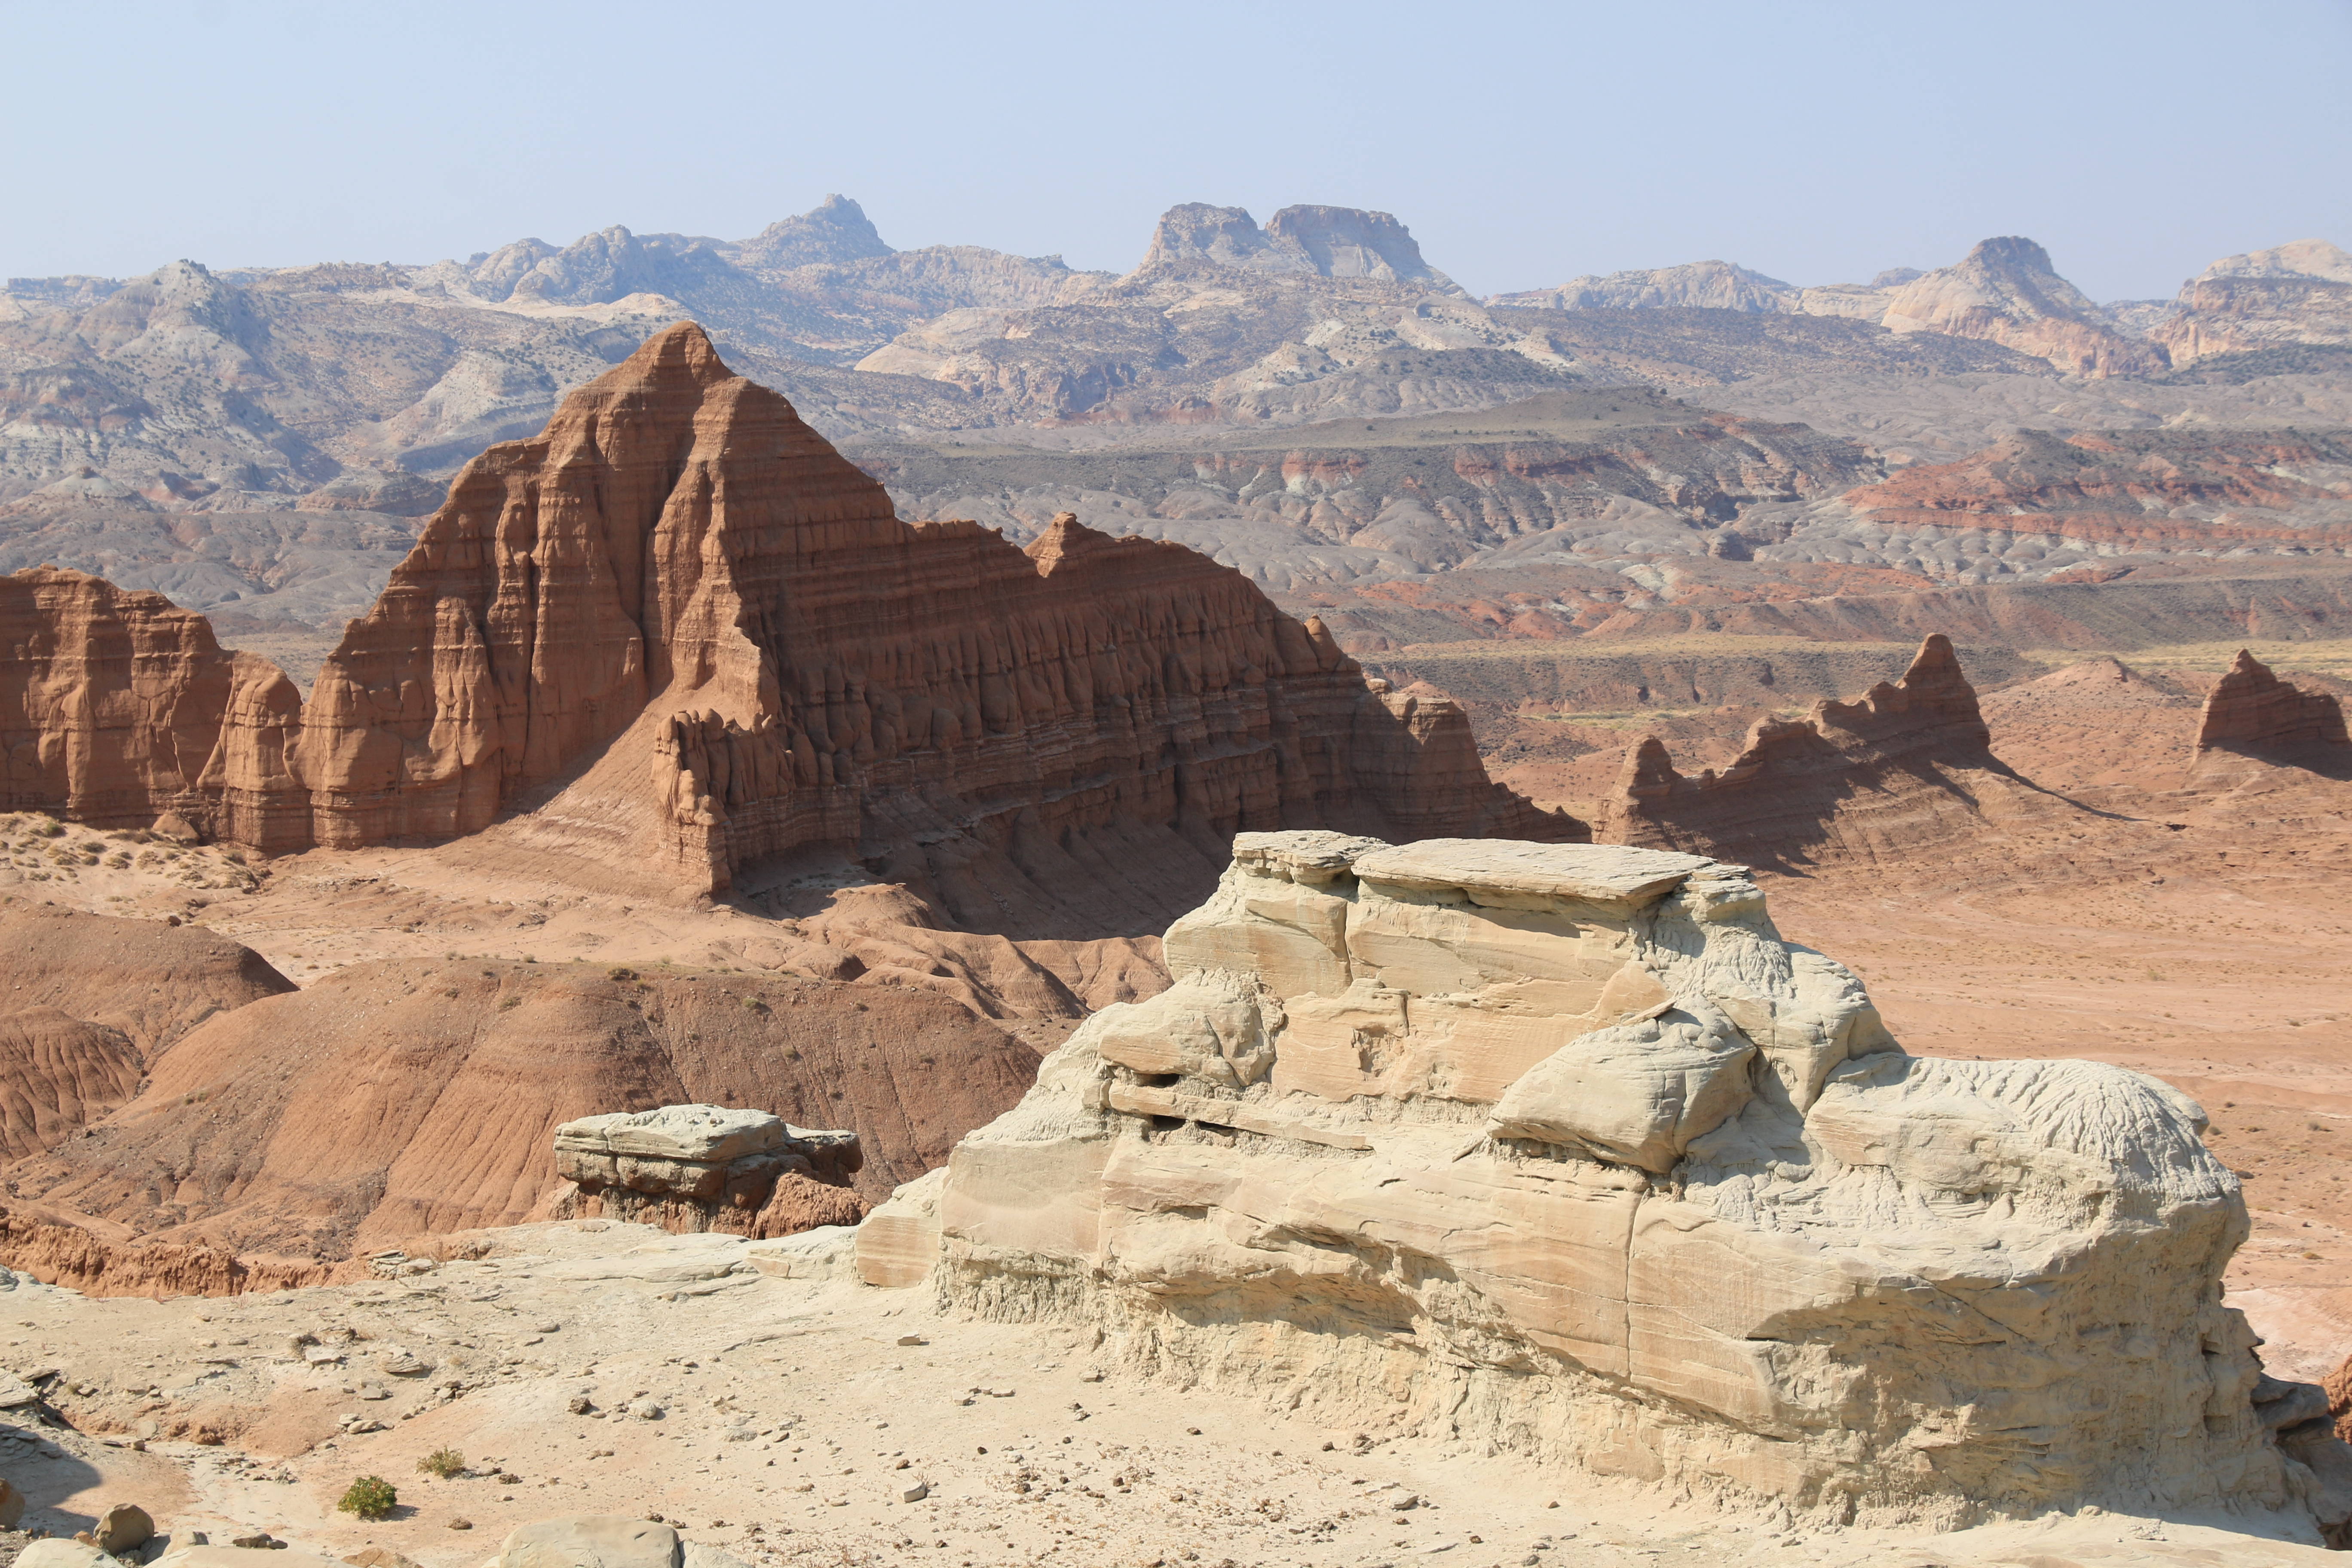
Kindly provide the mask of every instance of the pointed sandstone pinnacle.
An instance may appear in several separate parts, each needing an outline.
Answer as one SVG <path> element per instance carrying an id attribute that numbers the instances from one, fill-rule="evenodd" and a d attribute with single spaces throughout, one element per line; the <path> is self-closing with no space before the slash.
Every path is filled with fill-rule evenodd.
<path id="1" fill-rule="evenodd" d="M 2283 763 L 2306 761 L 2337 752 L 2350 745 L 2338 700 L 2326 692 L 2306 692 L 2282 679 L 2242 647 L 2228 670 L 2210 690 L 2201 710 L 2195 752 L 2230 752 Z"/>
<path id="2" fill-rule="evenodd" d="M 1845 803 L 1863 794 L 1881 801 L 1906 795 L 1930 831 L 1944 831 L 1963 817 L 1975 821 L 1975 805 L 1957 791 L 1934 795 L 1937 768 L 1999 769 L 1975 692 L 1948 637 L 1933 633 L 1925 638 L 1900 680 L 1879 683 L 1853 702 L 1822 700 L 1805 721 L 1760 721 L 1751 728 L 1739 755 L 1718 774 L 1681 775 L 1659 739 L 1648 736 L 1630 749 L 1601 834 L 1620 842 L 1699 850 L 1759 864 L 1785 864 L 1825 839 Z"/>

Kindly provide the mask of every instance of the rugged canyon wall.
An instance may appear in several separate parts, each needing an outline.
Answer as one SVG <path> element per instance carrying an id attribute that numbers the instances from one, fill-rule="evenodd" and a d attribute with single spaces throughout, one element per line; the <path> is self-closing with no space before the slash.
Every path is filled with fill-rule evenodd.
<path id="1" fill-rule="evenodd" d="M 0 595 L 10 662 L 0 681 L 11 804 L 110 825 L 141 825 L 169 810 L 213 834 L 267 850 L 433 842 L 480 831 L 505 814 L 545 806 L 546 841 L 609 875 L 688 892 L 726 889 L 738 865 L 805 846 L 886 843 L 913 834 L 1002 833 L 1018 816 L 1050 833 L 1138 820 L 1210 831 L 1318 825 L 1390 833 L 1583 837 L 1581 824 L 1538 810 L 1486 778 L 1465 716 L 1441 695 L 1379 689 L 1315 623 L 1290 620 L 1243 576 L 1179 546 L 1095 533 L 1066 515 L 1024 552 L 974 523 L 899 521 L 884 489 L 810 430 L 783 397 L 730 372 L 698 326 L 681 322 L 568 399 L 539 437 L 495 446 L 464 469 L 379 599 L 324 662 L 307 707 L 270 665 L 221 651 L 202 618 L 75 574 L 20 573 Z"/>
<path id="2" fill-rule="evenodd" d="M 2352 1459 L 2332 1433 L 2323 1392 L 2263 1377 L 2243 1318 L 2222 1305 L 2222 1270 L 2250 1224 L 2237 1179 L 2201 1142 L 2202 1111 L 2160 1081 L 2102 1063 L 1917 1059 L 1896 1046 L 1853 973 L 1780 936 L 1745 868 L 1657 849 L 1453 840 L 1393 847 L 1326 833 L 1243 835 L 1217 894 L 1166 933 L 1171 990 L 1099 1012 L 1050 1058 L 1022 1104 L 958 1143 L 938 1184 L 905 1188 L 860 1234 L 861 1266 L 903 1281 L 922 1265 L 948 1305 L 997 1320 L 1094 1322 L 1145 1370 L 1255 1393 L 1369 1431 L 1484 1441 L 1718 1498 L 1769 1496 L 1821 1519 L 1960 1521 L 2100 1502 L 2133 1512 L 2304 1502 L 2325 1528 L 2352 1513 Z"/>

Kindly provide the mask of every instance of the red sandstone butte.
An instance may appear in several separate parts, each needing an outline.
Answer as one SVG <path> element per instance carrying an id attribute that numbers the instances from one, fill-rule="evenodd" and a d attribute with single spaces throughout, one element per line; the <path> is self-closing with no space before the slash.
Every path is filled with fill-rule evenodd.
<path id="1" fill-rule="evenodd" d="M 2307 692 L 2278 679 L 2269 668 L 2241 648 L 2230 668 L 2207 694 L 2194 746 L 2200 760 L 2213 752 L 2231 752 L 2264 761 L 2286 763 L 2341 762 L 2352 758 L 2352 749 L 2337 699 L 2325 692 Z"/>
<path id="2" fill-rule="evenodd" d="M 1582 823 L 1541 810 L 1487 779 L 1462 710 L 1441 694 L 1379 689 L 1318 626 L 1286 617 L 1244 577 L 1177 544 L 1100 535 L 1066 514 L 1025 552 L 973 522 L 902 522 L 881 485 L 842 458 L 777 394 L 730 372 L 698 325 L 677 323 L 565 401 L 539 437 L 494 446 L 466 467 L 368 615 L 350 625 L 304 707 L 274 666 L 219 649 L 203 618 L 79 574 L 36 572 L 0 581 L 0 731 L 9 747 L 8 803 L 106 826 L 138 826 L 168 809 L 212 834 L 269 851 L 438 842 L 513 821 L 505 841 L 584 879 L 690 894 L 723 890 L 744 862 L 814 845 L 883 847 L 914 836 L 1055 834 L 1148 823 L 1223 836 L 1241 828 L 1326 826 L 1392 837 L 1586 837 Z"/>
<path id="3" fill-rule="evenodd" d="M 1617 842 L 1681 849 L 1772 865 L 1827 857 L 1876 859 L 1895 849 L 1916 850 L 1976 817 L 1977 781 L 1961 775 L 2010 774 L 1992 754 L 1975 694 L 1947 637 L 1927 636 L 1901 680 L 1879 683 L 1853 703 L 1821 700 L 1806 721 L 1757 722 L 1738 756 L 1724 771 L 1686 777 L 1675 771 L 1661 741 L 1647 736 L 1630 751 L 1606 827 Z"/>

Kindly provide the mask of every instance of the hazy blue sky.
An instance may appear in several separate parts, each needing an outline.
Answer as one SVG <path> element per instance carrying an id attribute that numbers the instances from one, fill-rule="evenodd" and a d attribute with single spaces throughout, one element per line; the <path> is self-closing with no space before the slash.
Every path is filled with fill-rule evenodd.
<path id="1" fill-rule="evenodd" d="M 220 266 L 460 257 L 531 234 L 561 244 L 606 224 L 740 237 L 836 190 L 858 198 L 894 246 L 964 242 L 1124 271 L 1139 257 L 1157 213 L 1181 200 L 1244 205 L 1261 218 L 1294 201 L 1381 207 L 1408 223 L 1432 261 L 1475 292 L 1549 285 L 1577 274 L 1723 257 L 1798 283 L 1863 279 L 1886 266 L 1948 263 L 1986 235 L 2031 235 L 2095 299 L 2163 296 L 2215 257 L 2315 235 L 2352 247 L 2352 0 L 1921 4 L 1005 5 L 499 5 L 0 4 L 0 129 L 6 136 L 0 274 L 137 273 L 180 256 Z"/>

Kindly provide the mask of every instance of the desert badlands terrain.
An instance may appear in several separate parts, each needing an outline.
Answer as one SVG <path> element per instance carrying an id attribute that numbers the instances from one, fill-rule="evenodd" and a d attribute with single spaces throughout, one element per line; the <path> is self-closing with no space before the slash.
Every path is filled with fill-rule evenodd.
<path id="1" fill-rule="evenodd" d="M 1990 239 L 1951 267 L 1801 289 L 1719 261 L 1473 300 L 1384 213 L 1178 206 L 1123 278 L 964 247 L 895 252 L 840 199 L 741 243 L 614 231 L 436 265 L 13 281 L 0 300 L 0 1479 L 27 1568 L 93 1568 L 92 1540 L 206 1568 L 270 1547 L 361 1568 L 774 1563 L 2291 1563 L 2352 1542 L 2352 1200 L 2344 1192 L 2352 933 L 2326 889 L 2350 866 L 2344 255 L 2315 241 L 2219 261 L 2171 302 L 2093 303 L 2029 239 Z M 336 1509 L 363 1475 L 399 1489 L 377 1518 Z"/>

